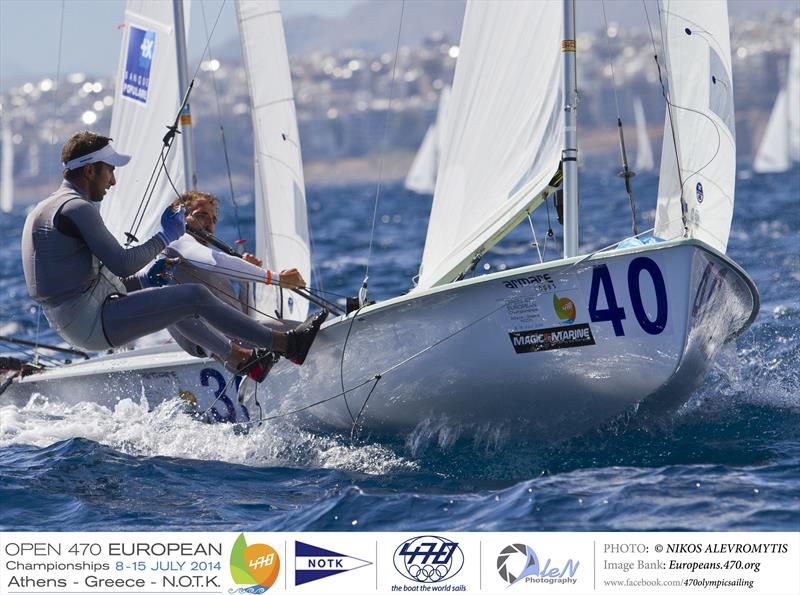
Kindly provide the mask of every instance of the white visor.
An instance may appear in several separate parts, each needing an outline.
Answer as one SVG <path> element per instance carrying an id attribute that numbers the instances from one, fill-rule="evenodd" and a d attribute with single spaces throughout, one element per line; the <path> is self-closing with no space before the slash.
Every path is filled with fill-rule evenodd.
<path id="1" fill-rule="evenodd" d="M 71 160 L 63 165 L 65 169 L 70 170 L 76 169 L 88 164 L 97 162 L 101 162 L 118 167 L 126 165 L 130 160 L 132 156 L 117 153 L 110 143 L 100 149 L 86 155 Z"/>

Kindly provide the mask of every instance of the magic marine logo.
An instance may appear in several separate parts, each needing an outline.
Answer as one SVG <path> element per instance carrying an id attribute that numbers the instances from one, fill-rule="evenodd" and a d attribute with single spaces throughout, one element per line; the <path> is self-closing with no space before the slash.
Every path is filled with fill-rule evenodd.
<path id="1" fill-rule="evenodd" d="M 458 543 L 443 537 L 428 535 L 412 537 L 399 545 L 394 554 L 394 564 L 397 571 L 405 577 L 418 583 L 437 583 L 451 578 L 458 574 L 464 565 L 464 555 Z"/>
<path id="2" fill-rule="evenodd" d="M 510 332 L 509 337 L 517 354 L 591 345 L 596 344 L 590 326 L 586 322 L 575 325 L 523 331 Z"/>
<path id="3" fill-rule="evenodd" d="M 235 584 L 249 586 L 227 590 L 232 594 L 237 593 L 258 595 L 263 593 L 273 586 L 277 579 L 280 571 L 280 558 L 275 549 L 266 544 L 255 544 L 247 545 L 244 535 L 240 534 L 233 546 L 230 558 L 230 568 L 231 576 Z"/>
<path id="4" fill-rule="evenodd" d="M 521 582 L 528 583 L 553 584 L 574 584 L 578 581 L 574 577 L 578 569 L 580 562 L 575 562 L 571 558 L 561 563 L 555 563 L 549 558 L 542 564 L 538 556 L 530 546 L 517 543 L 505 547 L 497 557 L 497 569 L 500 576 L 510 586 Z"/>

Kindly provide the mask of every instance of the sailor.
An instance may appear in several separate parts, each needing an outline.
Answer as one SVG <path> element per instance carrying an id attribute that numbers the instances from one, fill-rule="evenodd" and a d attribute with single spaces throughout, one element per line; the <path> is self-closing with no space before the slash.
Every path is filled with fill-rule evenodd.
<path id="1" fill-rule="evenodd" d="M 107 229 L 94 204 L 102 201 L 108 189 L 115 184 L 114 169 L 128 163 L 130 156 L 117 153 L 110 143 L 112 139 L 84 130 L 72 136 L 62 148 L 63 182 L 57 191 L 37 205 L 26 218 L 22 239 L 22 259 L 27 288 L 32 298 L 39 303 L 52 327 L 67 341 L 84 350 L 98 351 L 121 346 L 187 318 L 199 318 L 222 334 L 283 354 L 297 363 L 304 362 L 326 310 L 287 333 L 270 330 L 214 296 L 208 288 L 198 283 L 134 290 L 150 284 L 153 273 L 134 275 L 170 243 L 180 238 L 185 232 L 184 209 L 168 207 L 161 216 L 161 227 L 153 237 L 137 247 L 123 248 Z"/>
<path id="2" fill-rule="evenodd" d="M 202 239 L 186 234 L 166 248 L 164 252 L 175 264 L 167 267 L 172 269 L 159 277 L 164 281 L 173 280 L 178 283 L 201 283 L 207 286 L 217 297 L 250 316 L 254 311 L 251 304 L 252 282 L 269 282 L 284 288 L 304 288 L 306 283 L 301 274 L 295 267 L 277 273 L 261 269 L 263 262 L 251 253 L 244 253 L 241 258 L 210 249 Z M 197 319 L 184 319 L 166 329 L 176 341 L 187 353 L 199 357 L 211 356 L 228 366 L 231 371 L 238 372 L 250 362 L 259 361 L 249 368 L 248 375 L 256 381 L 262 381 L 276 359 L 256 350 L 254 345 L 243 346 Z M 186 210 L 186 221 L 189 226 L 210 235 L 214 234 L 218 220 L 219 200 L 215 195 L 196 191 L 189 191 L 180 196 L 177 203 Z M 299 323 L 289 320 L 270 319 L 260 322 L 275 331 L 286 332 L 295 328 Z M 238 281 L 238 292 L 232 283 Z"/>

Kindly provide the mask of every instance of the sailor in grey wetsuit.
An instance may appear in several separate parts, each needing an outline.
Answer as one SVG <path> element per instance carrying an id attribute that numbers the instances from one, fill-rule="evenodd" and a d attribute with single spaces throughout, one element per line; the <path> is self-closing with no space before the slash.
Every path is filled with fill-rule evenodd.
<path id="1" fill-rule="evenodd" d="M 114 167 L 125 165 L 131 157 L 116 153 L 110 144 L 111 139 L 89 132 L 81 132 L 69 139 L 61 151 L 65 180 L 55 193 L 37 205 L 27 217 L 22 239 L 22 256 L 27 288 L 32 298 L 39 303 L 52 326 L 64 339 L 83 349 L 97 351 L 119 346 L 190 317 L 198 317 L 221 333 L 286 355 L 300 362 L 304 360 L 319 326 L 310 324 L 289 333 L 273 332 L 217 298 L 204 285 L 194 284 L 152 288 L 128 293 L 129 289 L 140 287 L 143 276 L 132 277 L 171 242 L 181 237 L 186 229 L 182 210 L 166 209 L 161 218 L 161 229 L 145 243 L 133 248 L 123 248 L 106 228 L 93 202 L 100 202 L 108 189 L 115 184 Z"/>

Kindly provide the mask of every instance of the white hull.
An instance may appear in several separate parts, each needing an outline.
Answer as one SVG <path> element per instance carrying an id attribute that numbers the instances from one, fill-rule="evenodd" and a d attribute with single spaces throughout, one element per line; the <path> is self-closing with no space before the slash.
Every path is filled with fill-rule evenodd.
<path id="1" fill-rule="evenodd" d="M 242 389 L 245 407 L 236 403 L 232 387 L 215 406 L 222 419 L 258 419 L 309 407 L 289 418 L 310 429 L 350 431 L 356 418 L 360 427 L 378 434 L 406 433 L 424 424 L 447 424 L 467 433 L 490 428 L 532 438 L 569 435 L 589 429 L 642 401 L 656 408 L 674 408 L 686 401 L 699 384 L 724 342 L 747 327 L 758 310 L 758 293 L 747 275 L 732 261 L 698 241 L 682 240 L 520 268 L 402 296 L 325 323 L 304 366 L 299 367 L 282 360 L 253 395 L 248 382 Z M 34 392 L 71 402 L 88 400 L 110 405 L 119 399 L 146 396 L 151 406 L 189 389 L 198 397 L 198 409 L 210 406 L 224 371 L 217 363 L 165 352 L 121 354 L 14 381 L 1 399 L 23 404 Z M 554 294 L 560 300 L 561 319 L 553 303 Z M 608 309 L 612 293 L 618 310 Z"/>

